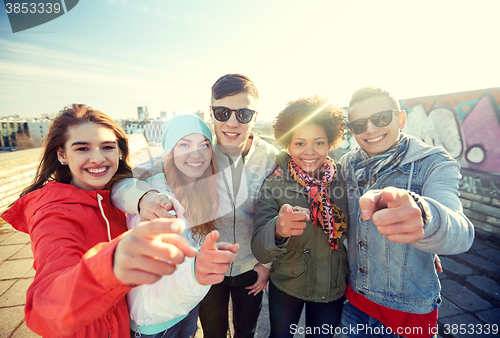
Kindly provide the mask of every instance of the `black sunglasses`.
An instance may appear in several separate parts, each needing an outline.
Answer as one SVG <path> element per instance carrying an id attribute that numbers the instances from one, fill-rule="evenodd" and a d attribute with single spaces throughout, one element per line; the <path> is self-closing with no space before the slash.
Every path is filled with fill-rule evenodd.
<path id="1" fill-rule="evenodd" d="M 360 134 L 364 132 L 367 128 L 368 120 L 372 121 L 372 124 L 378 127 L 384 127 L 388 125 L 392 122 L 393 116 L 393 112 L 400 112 L 397 110 L 385 110 L 387 111 L 382 111 L 374 114 L 367 118 L 358 119 L 348 123 L 348 127 L 353 134 Z"/>
<path id="2" fill-rule="evenodd" d="M 239 109 L 235 110 L 227 108 L 227 107 L 220 106 L 218 107 L 212 107 L 212 109 L 215 119 L 221 122 L 224 122 L 229 120 L 233 112 L 235 112 L 236 118 L 239 123 L 246 124 L 252 120 L 253 116 L 256 112 L 253 110 L 246 108 Z"/>

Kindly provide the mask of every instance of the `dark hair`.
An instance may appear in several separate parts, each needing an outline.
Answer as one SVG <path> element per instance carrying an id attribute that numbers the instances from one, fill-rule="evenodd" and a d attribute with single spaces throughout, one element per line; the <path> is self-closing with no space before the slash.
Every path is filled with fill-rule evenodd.
<path id="1" fill-rule="evenodd" d="M 108 116 L 101 112 L 83 104 L 73 104 L 62 109 L 51 123 L 49 130 L 45 138 L 45 148 L 34 179 L 32 183 L 21 192 L 20 197 L 43 187 L 48 181 L 55 180 L 62 183 L 70 183 L 72 178 L 71 171 L 67 165 L 63 165 L 58 161 L 57 152 L 59 148 L 63 148 L 68 138 L 68 128 L 90 122 L 100 124 L 112 130 L 115 134 L 117 138 L 117 142 L 122 158 L 119 162 L 118 170 L 105 188 L 110 189 L 113 184 L 124 178 L 133 177 L 131 168 L 129 162 L 129 153 L 127 136 L 123 130 Z"/>
<path id="2" fill-rule="evenodd" d="M 329 104 L 327 100 L 318 96 L 314 96 L 309 98 L 301 98 L 295 101 L 289 102 L 284 110 L 282 110 L 274 120 L 273 124 L 275 140 L 284 148 L 288 147 L 292 139 L 294 131 L 296 128 L 304 123 L 311 123 L 323 127 L 327 136 L 329 146 L 336 149 L 344 139 L 346 132 L 346 127 L 345 114 L 343 109 L 335 105 Z"/>
<path id="3" fill-rule="evenodd" d="M 249 78 L 243 75 L 239 74 L 228 74 L 219 78 L 214 84 L 212 88 L 211 102 L 230 96 L 236 95 L 240 93 L 245 92 L 257 99 L 259 98 L 259 96 L 257 88 L 253 81 Z"/>
<path id="4" fill-rule="evenodd" d="M 397 99 L 391 93 L 384 89 L 380 87 L 375 87 L 369 86 L 367 87 L 363 87 L 359 89 L 354 92 L 349 103 L 349 107 L 348 111 L 349 113 L 353 105 L 374 96 L 383 96 L 388 98 L 390 102 L 394 109 L 400 110 L 400 105 Z"/>

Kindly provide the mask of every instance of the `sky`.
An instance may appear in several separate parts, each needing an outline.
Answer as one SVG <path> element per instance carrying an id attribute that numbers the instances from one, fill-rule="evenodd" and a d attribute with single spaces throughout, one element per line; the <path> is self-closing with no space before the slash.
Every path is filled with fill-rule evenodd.
<path id="1" fill-rule="evenodd" d="M 258 120 L 271 121 L 290 101 L 314 95 L 326 96 L 334 104 L 346 107 L 353 92 L 362 86 L 373 85 L 384 87 L 401 99 L 489 88 L 500 87 L 498 14 L 500 10 L 500 0 L 461 1 L 351 0 L 255 0 L 251 1 L 193 0 L 178 1 L 160 0 L 81 0 L 71 11 L 45 24 L 13 34 L 4 5 L 0 3 L 0 116 L 39 117 L 43 114 L 54 114 L 70 103 L 84 103 L 104 112 L 116 119 L 137 118 L 137 106 L 147 106 L 151 118 L 160 117 L 160 111 L 170 112 L 190 109 L 203 110 L 208 118 L 211 85 L 223 74 L 240 73 L 248 76 L 257 84 L 260 94 Z"/>

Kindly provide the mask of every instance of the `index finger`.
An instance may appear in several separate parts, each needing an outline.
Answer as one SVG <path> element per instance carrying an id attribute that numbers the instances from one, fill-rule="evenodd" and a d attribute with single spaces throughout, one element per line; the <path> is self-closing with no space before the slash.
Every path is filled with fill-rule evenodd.
<path id="1" fill-rule="evenodd" d="M 173 199 L 166 194 L 161 193 L 161 194 L 156 195 L 154 200 L 155 204 L 151 207 L 151 211 L 156 214 L 160 218 L 172 218 L 177 217 L 182 218 L 183 210 L 180 210 L 182 207 L 179 208 L 179 213 L 173 206 Z M 168 211 L 172 211 L 172 210 L 176 211 L 176 215 L 174 215 Z"/>
<path id="2" fill-rule="evenodd" d="M 300 221 L 309 220 L 309 214 L 304 211 L 305 210 L 301 210 L 299 211 L 295 211 L 290 215 L 288 216 L 288 220 L 291 221 Z"/>
<path id="3" fill-rule="evenodd" d="M 359 202 L 360 209 L 361 211 L 361 215 L 364 220 L 369 220 L 372 216 L 374 212 L 380 208 L 381 195 L 382 191 L 376 189 L 367 191 L 364 195 L 360 197 Z"/>
<path id="4" fill-rule="evenodd" d="M 194 257 L 197 255 L 198 251 L 190 245 L 186 238 L 180 236 L 169 234 L 163 234 L 159 236 L 158 235 L 157 239 L 160 239 L 162 243 L 172 245 L 179 250 L 185 255 L 189 257 Z M 170 255 L 173 256 L 178 256 L 178 254 L 173 254 L 175 255 Z M 176 253 L 170 249 L 169 251 Z"/>
<path id="5" fill-rule="evenodd" d="M 172 204 L 172 208 L 176 213 L 177 217 L 182 218 L 185 212 L 185 209 L 180 203 L 177 199 L 173 198 L 171 200 Z"/>
<path id="6" fill-rule="evenodd" d="M 206 250 L 217 250 L 217 246 L 216 242 L 219 237 L 219 235 L 218 231 L 215 230 L 211 232 L 206 236 L 204 241 L 201 246 L 201 249 Z"/>
<path id="7" fill-rule="evenodd" d="M 184 222 L 182 219 L 174 218 L 164 218 L 162 219 L 156 219 L 146 222 L 142 222 L 133 230 L 136 236 L 144 238 L 149 238 L 151 239 L 163 234 L 173 233 L 176 234 L 183 232 L 186 227 Z"/>

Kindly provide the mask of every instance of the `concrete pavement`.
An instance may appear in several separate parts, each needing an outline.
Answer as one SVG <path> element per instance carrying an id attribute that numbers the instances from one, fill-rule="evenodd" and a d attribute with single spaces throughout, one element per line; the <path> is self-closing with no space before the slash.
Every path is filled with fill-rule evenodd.
<path id="1" fill-rule="evenodd" d="M 441 337 L 483 337 L 494 336 L 483 334 L 489 327 L 492 331 L 494 324 L 500 327 L 500 239 L 484 232 L 478 231 L 475 242 L 470 250 L 466 253 L 453 256 L 441 256 L 444 272 L 440 274 L 442 289 L 443 303 L 439 310 L 439 332 Z M 0 337 L 26 338 L 38 336 L 27 329 L 24 320 L 25 293 L 34 276 L 33 263 L 29 236 L 13 229 L 7 224 L 3 223 L 0 228 Z M 269 324 L 266 292 L 257 330 L 257 337 L 267 337 L 269 333 Z M 465 330 L 475 334 L 459 333 Z M 303 318 L 299 326 L 304 327 Z M 196 337 L 202 338 L 201 331 Z M 300 338 L 304 335 L 295 335 Z"/>

